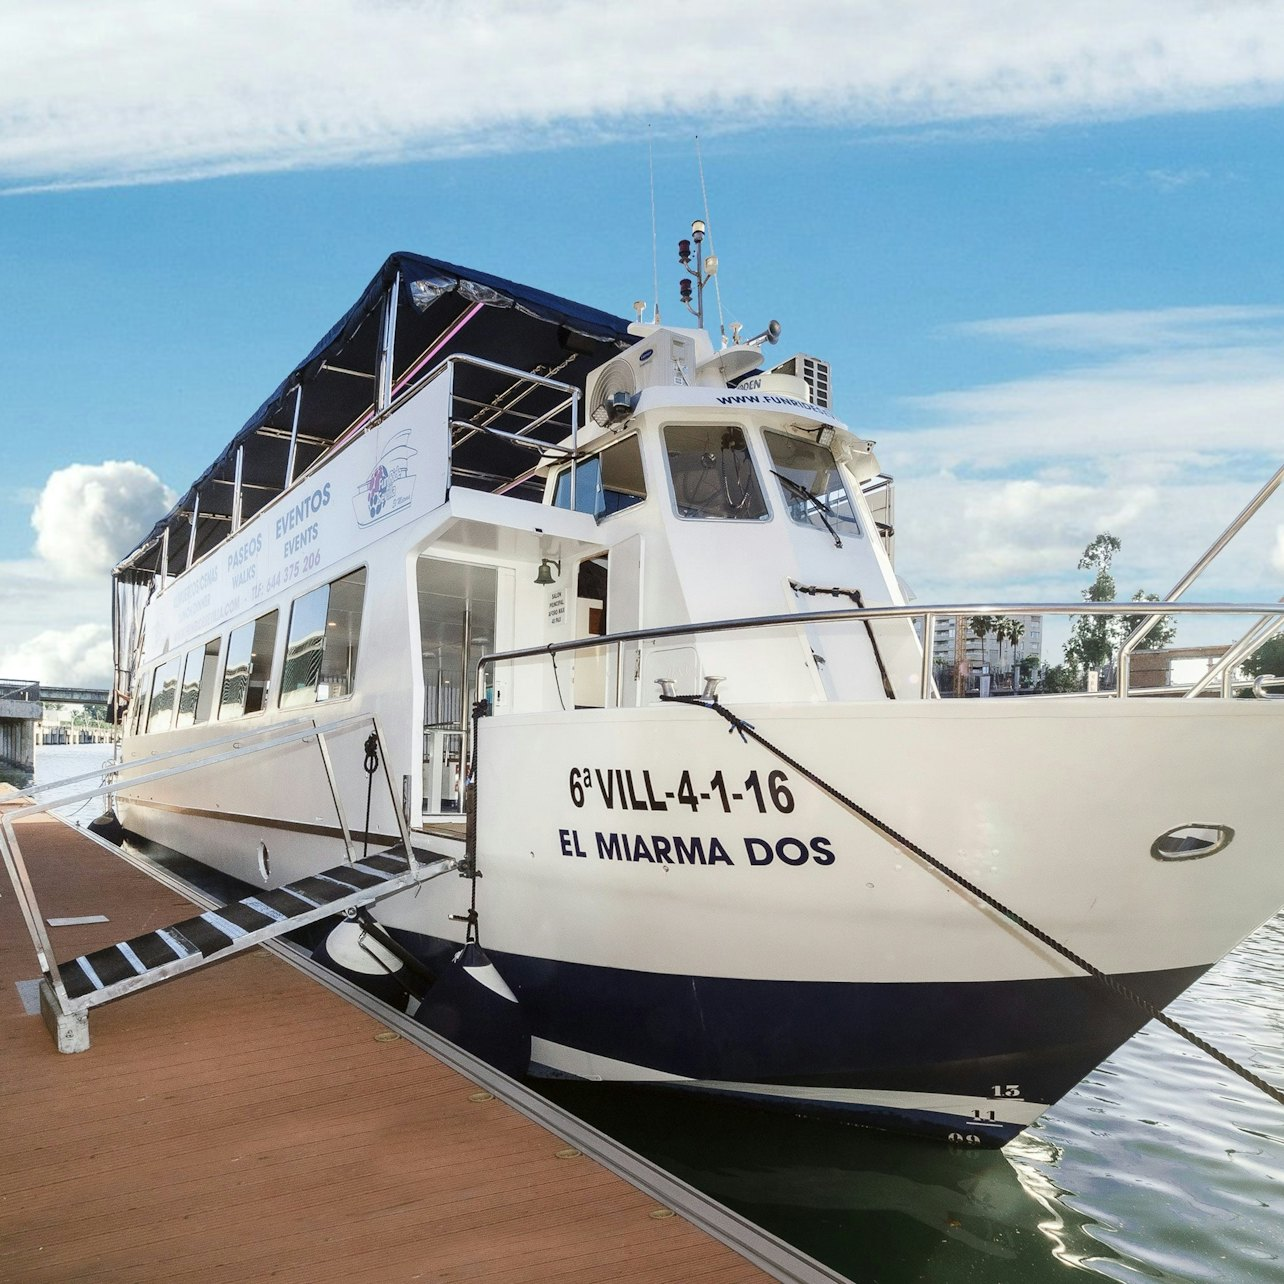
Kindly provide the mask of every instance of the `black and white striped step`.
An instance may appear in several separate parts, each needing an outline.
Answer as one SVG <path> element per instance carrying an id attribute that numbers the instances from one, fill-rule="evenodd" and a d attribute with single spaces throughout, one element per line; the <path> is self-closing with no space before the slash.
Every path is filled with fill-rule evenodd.
<path id="1" fill-rule="evenodd" d="M 183 970 L 170 966 L 190 959 L 204 961 L 232 948 L 237 941 L 253 933 L 261 940 L 286 933 L 299 920 L 322 908 L 353 900 L 378 899 L 377 891 L 411 871 L 405 856 L 390 852 L 368 856 L 358 863 L 341 865 L 276 889 L 262 892 L 178 923 L 99 950 L 58 965 L 68 997 L 75 1000 L 154 972 Z"/>

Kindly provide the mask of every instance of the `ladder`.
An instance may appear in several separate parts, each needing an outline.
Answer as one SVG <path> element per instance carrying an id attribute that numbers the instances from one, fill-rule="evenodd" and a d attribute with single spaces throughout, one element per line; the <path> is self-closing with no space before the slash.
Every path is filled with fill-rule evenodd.
<path id="1" fill-rule="evenodd" d="M 242 730 L 200 746 L 184 746 L 113 766 L 95 787 L 50 801 L 7 809 L 0 817 L 0 854 L 12 881 L 43 975 L 39 988 L 41 1012 L 60 1052 L 75 1052 L 89 1049 L 88 1013 L 91 1008 L 228 957 L 322 919 L 352 913 L 462 867 L 463 858 L 415 850 L 405 815 L 399 806 L 374 716 L 357 714 L 320 725 L 314 718 L 304 717 L 258 729 Z M 276 749 L 302 741 L 315 743 L 343 837 L 347 861 L 278 888 L 252 894 L 169 927 L 147 933 L 63 963 L 56 961 L 14 828 L 18 820 L 112 792 L 126 782 L 135 787 L 247 755 Z M 367 772 L 380 767 L 402 840 L 382 852 L 358 856 L 336 782 L 327 738 L 365 728 L 371 731 L 365 745 Z M 50 792 L 103 774 L 93 771 L 35 792 Z"/>
<path id="2" fill-rule="evenodd" d="M 222 960 L 321 919 L 358 910 L 459 868 L 460 859 L 445 857 L 423 863 L 393 849 L 308 876 L 273 890 L 257 893 L 175 924 L 114 944 L 58 965 L 70 1011 L 80 1012 L 205 965 Z"/>

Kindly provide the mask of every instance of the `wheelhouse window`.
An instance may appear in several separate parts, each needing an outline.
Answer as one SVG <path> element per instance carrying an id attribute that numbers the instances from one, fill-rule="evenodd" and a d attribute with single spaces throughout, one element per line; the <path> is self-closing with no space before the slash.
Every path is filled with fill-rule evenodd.
<path id="1" fill-rule="evenodd" d="M 769 513 L 742 428 L 736 426 L 720 425 L 669 425 L 663 430 L 673 499 L 679 516 L 686 518 L 726 520 L 765 520 Z"/>
<path id="2" fill-rule="evenodd" d="M 148 734 L 166 731 L 171 728 L 174 708 L 182 664 L 181 656 L 175 658 L 154 670 L 146 728 Z"/>
<path id="3" fill-rule="evenodd" d="M 352 692 L 363 607 L 366 571 L 362 568 L 296 599 L 291 608 L 280 700 L 281 707 L 290 708 L 347 696 Z"/>
<path id="4" fill-rule="evenodd" d="M 279 613 L 275 610 L 233 631 L 229 639 L 226 664 L 218 716 L 221 721 L 261 711 L 265 704 Z"/>
<path id="5" fill-rule="evenodd" d="M 555 506 L 590 513 L 599 518 L 621 511 L 645 500 L 646 492 L 640 449 L 637 436 L 633 435 L 608 446 L 593 456 L 578 461 L 573 471 L 569 465 L 557 472 L 553 500 Z M 572 470 L 574 474 L 574 492 L 572 496 Z"/>
<path id="6" fill-rule="evenodd" d="M 860 536 L 860 528 L 854 504 L 838 465 L 831 451 L 813 439 L 769 430 L 763 434 L 789 517 L 799 524 L 811 526 L 835 536 L 839 534 Z"/>
<path id="7" fill-rule="evenodd" d="M 175 727 L 180 728 L 208 721 L 212 707 L 215 690 L 215 681 L 221 638 L 213 638 L 200 648 L 194 648 L 186 656 Z"/>

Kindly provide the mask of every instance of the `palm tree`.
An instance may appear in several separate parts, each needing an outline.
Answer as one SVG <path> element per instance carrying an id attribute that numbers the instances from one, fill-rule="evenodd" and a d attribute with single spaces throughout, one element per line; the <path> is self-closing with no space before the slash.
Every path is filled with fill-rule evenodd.
<path id="1" fill-rule="evenodd" d="M 1026 628 L 1023 622 L 1012 617 L 1004 617 L 1006 637 L 1013 649 L 1012 682 L 1012 690 L 1017 690 L 1018 682 L 1015 652 L 1016 647 L 1024 635 Z"/>

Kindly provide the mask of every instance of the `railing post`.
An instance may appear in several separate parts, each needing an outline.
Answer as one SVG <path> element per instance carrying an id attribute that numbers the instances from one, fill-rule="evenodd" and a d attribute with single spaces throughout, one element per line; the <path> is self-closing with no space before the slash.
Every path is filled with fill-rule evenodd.
<path id="1" fill-rule="evenodd" d="M 930 699 L 931 693 L 933 661 L 934 657 L 934 633 L 935 615 L 927 610 L 923 615 L 923 651 L 921 675 L 920 698 L 924 700 Z"/>
<path id="2" fill-rule="evenodd" d="M 1235 535 L 1271 496 L 1284 480 L 1284 466 L 1281 466 L 1209 548 L 1175 585 L 1163 601 L 1175 602 L 1220 553 Z M 1118 661 L 1117 689 L 1120 696 L 1126 697 L 1128 692 L 1131 654 L 1156 625 L 1161 616 L 1154 614 L 1144 619 L 1121 646 Z"/>

